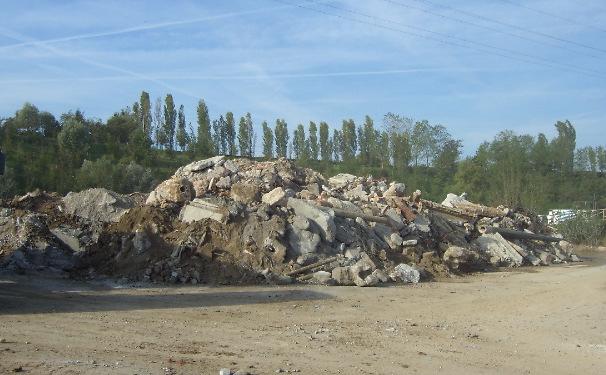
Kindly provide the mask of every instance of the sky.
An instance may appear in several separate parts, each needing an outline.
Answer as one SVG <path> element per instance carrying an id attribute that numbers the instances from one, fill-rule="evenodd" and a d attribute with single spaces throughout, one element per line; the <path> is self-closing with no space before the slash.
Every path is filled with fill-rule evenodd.
<path id="1" fill-rule="evenodd" d="M 464 154 L 471 154 L 481 142 L 492 139 L 499 131 L 510 129 L 518 133 L 555 135 L 554 122 L 567 119 L 577 127 L 577 146 L 606 145 L 606 2 L 602 0 L 573 1 L 569 0 L 317 0 L 81 1 L 3 0 L 0 16 L 0 117 L 9 117 L 27 101 L 58 116 L 69 110 L 82 109 L 87 116 L 103 119 L 138 100 L 141 90 L 149 92 L 153 100 L 171 93 L 178 105 L 184 104 L 186 117 L 195 127 L 195 110 L 198 100 L 205 99 L 212 119 L 230 110 L 238 117 L 250 112 L 256 125 L 284 117 L 292 130 L 297 124 L 324 121 L 337 128 L 344 119 L 353 118 L 359 125 L 367 114 L 381 127 L 384 114 L 390 112 L 444 126 L 464 144 Z"/>

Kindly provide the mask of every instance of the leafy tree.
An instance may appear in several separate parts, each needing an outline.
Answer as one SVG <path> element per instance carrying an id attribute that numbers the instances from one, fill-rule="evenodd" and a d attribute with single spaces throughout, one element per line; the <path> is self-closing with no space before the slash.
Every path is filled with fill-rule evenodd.
<path id="1" fill-rule="evenodd" d="M 331 142 L 330 143 L 329 128 L 327 122 L 320 122 L 320 131 L 319 129 L 320 137 L 319 144 L 321 160 L 328 163 L 332 158 L 332 147 L 329 147 Z"/>
<path id="2" fill-rule="evenodd" d="M 40 130 L 40 124 L 39 111 L 37 107 L 30 103 L 26 102 L 21 109 L 16 112 L 15 116 L 14 123 L 17 129 L 23 130 L 38 131 Z"/>
<path id="3" fill-rule="evenodd" d="M 178 113 L 178 126 L 176 134 L 176 140 L 178 147 L 179 145 L 180 150 L 184 150 L 189 143 L 189 135 L 186 129 L 186 122 L 184 112 L 184 105 L 180 105 Z"/>
<path id="4" fill-rule="evenodd" d="M 238 129 L 238 143 L 241 156 L 250 157 L 251 155 L 249 154 L 251 137 L 246 123 L 246 119 L 241 116 Z"/>
<path id="5" fill-rule="evenodd" d="M 262 125 L 263 139 L 263 154 L 264 158 L 269 159 L 273 158 L 274 137 L 272 129 L 269 127 L 266 121 L 263 121 Z"/>
<path id="6" fill-rule="evenodd" d="M 211 136 L 211 126 L 210 119 L 207 106 L 203 100 L 199 100 L 197 108 L 197 122 L 198 126 L 197 133 L 197 148 L 200 155 L 205 156 L 210 156 L 213 152 L 214 149 L 213 140 Z"/>
<path id="7" fill-rule="evenodd" d="M 287 157 L 287 151 L 289 139 L 288 127 L 286 121 L 283 119 L 277 119 L 274 132 L 274 136 L 276 144 L 276 153 L 277 157 Z"/>
<path id="8" fill-rule="evenodd" d="M 299 124 L 295 130 L 293 134 L 293 145 L 292 149 L 293 149 L 294 158 L 300 160 L 306 160 L 307 153 L 306 151 L 306 147 L 305 130 L 302 124 Z"/>
<path id="9" fill-rule="evenodd" d="M 144 132 L 151 137 L 152 120 L 151 107 L 151 103 L 149 93 L 142 91 L 139 104 L 140 110 L 140 123 Z"/>
<path id="10" fill-rule="evenodd" d="M 343 147 L 343 139 L 342 132 L 339 131 L 335 129 L 334 128 L 332 138 L 332 142 L 333 160 L 336 161 L 342 161 Z"/>
<path id="11" fill-rule="evenodd" d="M 309 147 L 309 157 L 313 160 L 317 160 L 318 158 L 319 150 L 318 137 L 317 133 L 318 133 L 317 125 L 312 121 L 310 121 L 309 127 L 308 131 L 309 131 L 308 143 Z"/>
<path id="12" fill-rule="evenodd" d="M 171 94 L 167 94 L 165 99 L 164 110 L 164 124 L 163 128 L 166 138 L 164 146 L 170 150 L 170 151 L 174 151 L 177 114 L 173 98 Z"/>
<path id="13" fill-rule="evenodd" d="M 236 143 L 236 138 L 235 123 L 234 116 L 232 112 L 227 112 L 225 117 L 224 130 L 225 137 L 227 146 L 226 153 L 236 156 L 237 152 Z"/>
<path id="14" fill-rule="evenodd" d="M 342 128 L 341 133 L 342 139 L 341 146 L 342 160 L 345 162 L 352 162 L 356 154 L 357 148 L 357 144 L 356 127 L 354 121 L 350 119 L 351 120 L 344 120 L 342 124 Z"/>
<path id="15" fill-rule="evenodd" d="M 228 154 L 227 135 L 226 132 L 227 128 L 227 124 L 223 116 L 221 115 L 218 120 L 214 120 L 212 125 L 213 127 L 213 142 L 217 151 L 216 152 L 220 154 L 224 155 Z"/>
<path id="16" fill-rule="evenodd" d="M 165 130 L 164 125 L 165 121 L 164 118 L 164 114 L 162 108 L 162 100 L 159 96 L 156 100 L 154 107 L 153 120 L 154 130 L 154 134 L 155 142 L 157 147 L 164 147 L 168 142 L 168 135 Z"/>
<path id="17" fill-rule="evenodd" d="M 567 120 L 563 121 L 557 121 L 555 125 L 558 135 L 551 143 L 552 154 L 554 159 L 555 170 L 559 172 L 562 175 L 567 175 L 572 174 L 574 162 L 574 153 L 576 146 L 576 132 L 572 124 Z"/>
<path id="18" fill-rule="evenodd" d="M 84 159 L 89 145 L 88 142 L 89 134 L 84 124 L 74 119 L 71 119 L 64 124 L 62 129 L 57 138 L 58 145 L 61 152 L 64 156 L 66 160 L 72 168 L 79 167 Z"/>
<path id="19" fill-rule="evenodd" d="M 365 116 L 365 121 L 362 127 L 359 128 L 358 133 L 358 140 L 360 151 L 360 157 L 361 161 L 364 165 L 371 166 L 377 159 L 375 151 L 376 151 L 376 132 L 374 126 L 373 120 L 369 116 Z"/>
<path id="20" fill-rule="evenodd" d="M 408 136 L 405 134 L 397 132 L 393 132 L 391 135 L 391 146 L 393 157 L 393 165 L 396 170 L 401 172 L 405 170 L 408 166 L 411 158 L 410 147 L 408 140 Z"/>

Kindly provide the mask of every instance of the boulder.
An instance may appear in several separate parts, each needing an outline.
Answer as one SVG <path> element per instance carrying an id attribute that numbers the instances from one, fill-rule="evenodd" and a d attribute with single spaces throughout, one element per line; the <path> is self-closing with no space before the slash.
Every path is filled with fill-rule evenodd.
<path id="1" fill-rule="evenodd" d="M 505 239 L 498 233 L 492 233 L 490 234 L 484 234 L 476 239 L 474 242 L 479 248 L 484 253 L 488 256 L 490 263 L 496 266 L 520 266 L 523 262 L 523 256 L 514 248 L 510 242 Z"/>
<path id="2" fill-rule="evenodd" d="M 234 201 L 239 202 L 246 204 L 250 204 L 258 201 L 260 192 L 260 188 L 258 185 L 250 183 L 234 183 L 231 188 L 231 196 Z"/>
<path id="3" fill-rule="evenodd" d="M 355 181 L 357 177 L 353 175 L 344 173 L 341 173 L 329 178 L 328 182 L 330 187 L 335 189 L 339 189 L 344 188 L 351 184 Z"/>
<path id="4" fill-rule="evenodd" d="M 151 192 L 146 201 L 146 205 L 157 206 L 164 207 L 169 204 L 182 204 L 191 200 L 195 197 L 194 188 L 192 182 L 184 178 L 171 178 L 171 179 L 164 181 L 160 184 Z"/>
<path id="5" fill-rule="evenodd" d="M 226 223 L 229 217 L 229 210 L 222 205 L 216 202 L 214 202 L 208 199 L 196 198 L 188 204 L 183 207 L 179 216 L 182 221 L 186 223 L 189 223 L 205 219 L 211 219 L 221 223 Z"/>
<path id="6" fill-rule="evenodd" d="M 383 194 L 384 197 L 404 197 L 405 195 L 405 184 L 402 183 L 392 182 L 389 187 Z"/>
<path id="7" fill-rule="evenodd" d="M 288 237 L 289 248 L 292 252 L 293 258 L 304 254 L 308 254 L 315 253 L 321 241 L 320 235 L 306 230 L 301 230 L 291 225 L 289 226 Z"/>
<path id="8" fill-rule="evenodd" d="M 331 209 L 325 211 L 312 204 L 300 199 L 292 198 L 288 198 L 287 205 L 289 208 L 293 209 L 296 215 L 306 218 L 318 227 L 322 239 L 328 242 L 333 242 L 336 237 L 336 227 L 334 221 L 334 213 Z"/>
<path id="9" fill-rule="evenodd" d="M 134 206 L 134 200 L 128 197 L 103 188 L 96 188 L 82 191 L 77 193 L 73 192 L 68 193 L 63 199 L 63 205 L 66 213 L 99 222 L 117 222 L 124 213 Z"/>
<path id="10" fill-rule="evenodd" d="M 180 168 L 175 174 L 175 176 L 180 177 L 186 176 L 201 172 L 205 170 L 213 167 L 222 165 L 225 160 L 225 156 L 220 155 L 214 157 L 194 162 Z"/>
<path id="11" fill-rule="evenodd" d="M 267 193 L 262 196 L 262 202 L 272 207 L 276 205 L 284 205 L 286 202 L 287 197 L 288 199 L 287 192 L 281 187 L 276 187 L 276 188 Z"/>
<path id="12" fill-rule="evenodd" d="M 462 247 L 456 246 L 451 246 L 443 253 L 443 259 L 446 264 L 452 269 L 456 270 L 460 268 L 460 266 L 464 266 L 468 267 L 471 266 L 478 261 L 478 254 L 468 249 Z"/>
<path id="13" fill-rule="evenodd" d="M 413 267 L 403 263 L 397 265 L 392 273 L 390 273 L 390 278 L 395 281 L 403 282 L 408 283 L 418 283 L 420 280 L 420 272 Z"/>

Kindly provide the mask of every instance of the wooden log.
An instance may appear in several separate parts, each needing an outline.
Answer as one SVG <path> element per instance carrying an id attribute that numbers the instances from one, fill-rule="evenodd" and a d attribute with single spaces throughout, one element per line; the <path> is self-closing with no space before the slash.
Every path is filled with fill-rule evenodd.
<path id="1" fill-rule="evenodd" d="M 497 217 L 506 216 L 507 212 L 498 208 L 485 206 L 469 202 L 465 203 L 461 203 L 453 202 L 454 207 L 464 212 L 474 216 L 485 217 Z"/>
<path id="2" fill-rule="evenodd" d="M 328 258 L 326 259 L 300 268 L 287 273 L 286 272 L 286 276 L 290 276 L 291 277 L 307 271 L 338 260 L 340 258 L 335 256 L 335 257 Z"/>
<path id="3" fill-rule="evenodd" d="M 374 222 L 381 223 L 389 226 L 399 231 L 401 229 L 406 225 L 397 222 L 389 217 L 384 217 L 355 212 L 348 211 L 336 208 L 332 208 L 336 216 L 355 219 L 359 217 L 364 220 Z"/>
<path id="4" fill-rule="evenodd" d="M 445 206 L 431 201 L 425 200 L 421 200 L 423 207 L 428 209 L 447 214 L 453 216 L 461 218 L 468 221 L 473 220 L 477 218 L 477 216 L 461 210 Z"/>
<path id="5" fill-rule="evenodd" d="M 562 238 L 538 234 L 530 233 L 522 231 L 513 230 L 488 226 L 482 228 L 484 233 L 499 233 L 504 237 L 508 239 L 533 240 L 541 241 L 546 242 L 558 242 L 562 240 Z"/>

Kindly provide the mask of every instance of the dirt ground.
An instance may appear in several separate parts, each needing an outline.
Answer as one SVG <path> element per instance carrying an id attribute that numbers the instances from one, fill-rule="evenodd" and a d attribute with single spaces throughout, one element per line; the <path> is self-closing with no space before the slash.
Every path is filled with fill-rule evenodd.
<path id="1" fill-rule="evenodd" d="M 524 269 L 471 276 L 450 281 L 378 288 L 291 286 L 273 287 L 157 287 L 121 288 L 66 280 L 0 276 L 0 373 L 20 372 L 42 374 L 216 374 L 222 368 L 266 374 L 282 371 L 306 374 L 398 374 L 415 373 L 474 374 L 478 373 L 521 374 L 604 374 L 606 370 L 606 252 L 585 254 L 586 262 L 580 264 Z"/>

